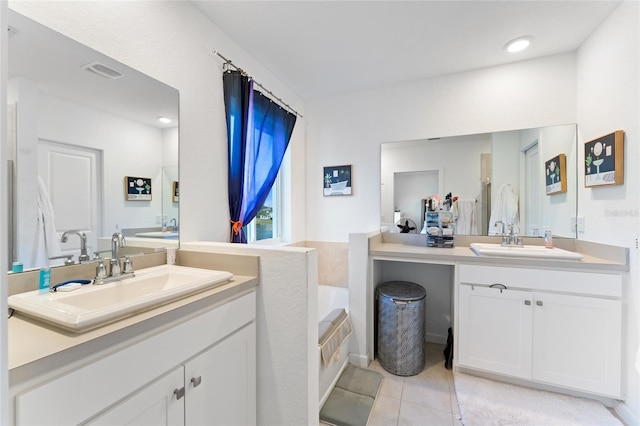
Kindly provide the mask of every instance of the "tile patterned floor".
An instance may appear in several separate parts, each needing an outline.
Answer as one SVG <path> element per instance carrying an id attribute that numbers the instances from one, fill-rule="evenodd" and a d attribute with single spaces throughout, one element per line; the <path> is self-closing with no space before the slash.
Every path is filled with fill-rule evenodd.
<path id="1" fill-rule="evenodd" d="M 443 345 L 428 343 L 426 347 L 426 361 L 424 370 L 418 375 L 406 377 L 395 376 L 382 368 L 376 359 L 367 367 L 383 374 L 382 386 L 373 408 L 369 421 L 367 426 L 435 425 L 458 426 L 462 425 L 454 386 L 453 373 L 444 367 Z"/>
<path id="2" fill-rule="evenodd" d="M 384 375 L 382 385 L 373 407 L 367 426 L 403 426 L 407 425 L 432 426 L 463 426 L 461 418 L 454 386 L 453 372 L 444 368 L 444 345 L 427 343 L 425 351 L 426 361 L 424 370 L 418 375 L 407 377 L 396 376 L 383 369 L 376 359 L 367 367 Z M 610 410 L 614 416 L 624 424 L 614 411 Z M 328 426 L 324 423 L 320 422 L 320 426 Z"/>

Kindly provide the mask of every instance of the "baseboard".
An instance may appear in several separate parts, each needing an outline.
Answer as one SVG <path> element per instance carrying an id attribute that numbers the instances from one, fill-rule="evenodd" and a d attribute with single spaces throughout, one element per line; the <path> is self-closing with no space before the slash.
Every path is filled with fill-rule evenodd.
<path id="1" fill-rule="evenodd" d="M 425 336 L 425 341 L 429 343 L 434 343 L 444 345 L 446 344 L 447 338 L 448 336 L 441 335 L 439 334 L 427 333 Z"/>
<path id="2" fill-rule="evenodd" d="M 363 368 L 367 368 L 369 364 L 369 358 L 367 355 L 363 355 L 351 353 L 349 355 L 349 362 L 355 366 Z"/>
<path id="3" fill-rule="evenodd" d="M 630 426 L 635 425 L 640 425 L 640 417 L 631 411 L 629 407 L 623 402 L 618 402 L 613 408 L 615 412 L 622 420 L 625 424 Z"/>

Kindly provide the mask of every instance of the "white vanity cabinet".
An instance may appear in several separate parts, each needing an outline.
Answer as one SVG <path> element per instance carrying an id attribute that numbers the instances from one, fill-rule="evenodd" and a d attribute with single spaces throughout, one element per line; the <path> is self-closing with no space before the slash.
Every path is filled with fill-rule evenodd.
<path id="1" fill-rule="evenodd" d="M 614 273 L 595 273 L 579 271 L 534 269 L 461 264 L 458 272 L 457 343 L 458 349 L 457 366 L 476 369 L 615 398 L 621 398 L 622 310 L 622 276 Z"/>
<path id="2" fill-rule="evenodd" d="M 130 344 L 122 343 L 123 347 L 74 366 L 74 368 L 52 378 L 36 379 L 23 389 L 11 392 L 15 395 L 14 420 L 16 425 L 59 425 L 82 424 L 107 425 L 132 424 L 167 425 L 200 424 L 215 425 L 256 424 L 256 295 L 253 291 L 217 306 L 192 314 L 189 318 L 179 320 Z"/>
<path id="3" fill-rule="evenodd" d="M 255 381 L 255 345 L 255 324 L 250 324 L 156 381 L 155 381 L 87 424 L 97 426 L 106 426 L 134 424 L 139 425 L 245 425 L 255 424 L 255 393 L 252 389 Z"/>

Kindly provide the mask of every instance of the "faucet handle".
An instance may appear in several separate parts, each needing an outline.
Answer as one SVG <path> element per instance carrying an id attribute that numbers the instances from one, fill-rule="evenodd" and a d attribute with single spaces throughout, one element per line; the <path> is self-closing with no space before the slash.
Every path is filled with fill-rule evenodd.
<path id="1" fill-rule="evenodd" d="M 106 267 L 104 263 L 104 260 L 100 259 L 96 268 L 96 280 L 98 280 L 103 279 L 107 277 L 107 272 Z"/>
<path id="2" fill-rule="evenodd" d="M 121 269 L 119 259 L 114 259 L 116 258 L 112 259 L 111 260 L 111 272 L 110 276 L 114 276 L 113 277 L 117 276 L 121 274 Z"/>
<path id="3" fill-rule="evenodd" d="M 125 274 L 131 274 L 134 272 L 131 260 L 129 256 L 125 256 L 125 261 L 124 261 L 122 273 Z"/>

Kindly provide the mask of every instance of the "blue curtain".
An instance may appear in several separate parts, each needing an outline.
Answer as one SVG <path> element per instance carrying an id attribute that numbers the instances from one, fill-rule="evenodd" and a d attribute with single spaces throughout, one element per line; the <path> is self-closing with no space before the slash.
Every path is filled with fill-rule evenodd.
<path id="1" fill-rule="evenodd" d="M 228 71 L 223 74 L 223 81 L 228 140 L 229 185 L 229 206 L 231 221 L 230 242 L 246 243 L 246 237 L 243 226 L 253 220 L 264 203 L 274 183 L 290 140 L 297 116 L 285 110 L 258 91 L 254 91 L 252 81 L 237 71 Z"/>

